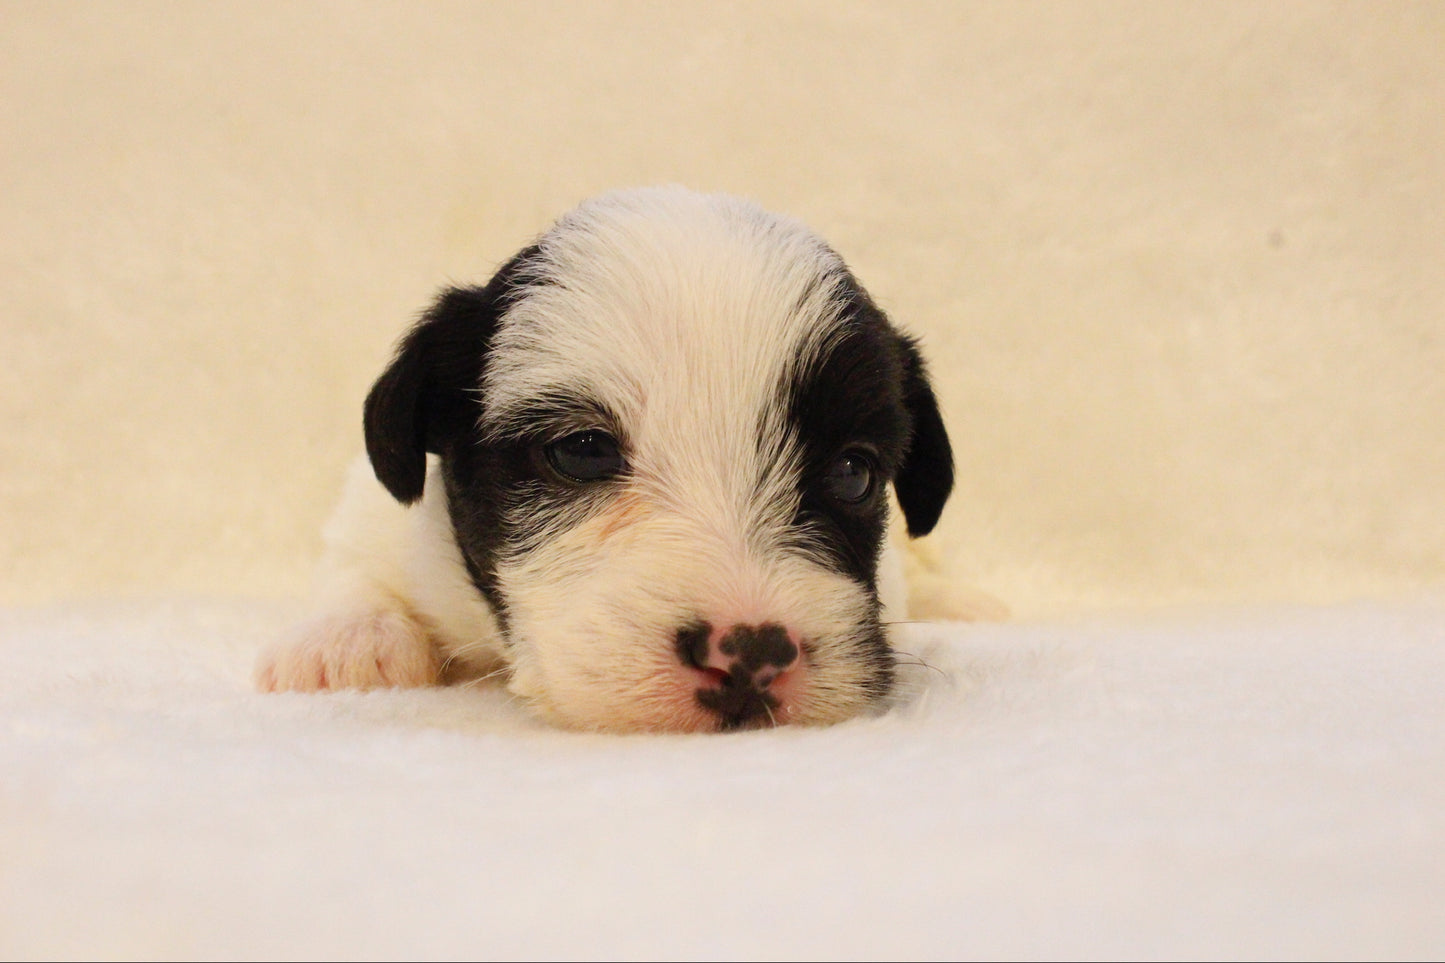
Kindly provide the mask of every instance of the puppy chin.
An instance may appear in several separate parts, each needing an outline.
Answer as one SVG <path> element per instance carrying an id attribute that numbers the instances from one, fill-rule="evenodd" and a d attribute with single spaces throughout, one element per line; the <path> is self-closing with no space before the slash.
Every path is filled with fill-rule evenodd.
<path id="1" fill-rule="evenodd" d="M 575 730 L 623 733 L 665 732 L 713 732 L 722 728 L 721 720 L 697 703 L 694 693 L 697 684 L 676 667 L 659 663 L 644 685 L 635 686 L 624 695 L 575 676 L 549 677 L 534 660 L 519 658 L 515 665 L 509 689 L 524 699 L 535 712 L 554 725 Z"/>
<path id="2" fill-rule="evenodd" d="M 612 689 L 613 679 L 600 682 L 591 676 L 571 674 L 547 675 L 536 660 L 518 658 L 509 688 L 552 724 L 576 730 L 622 733 L 692 733 L 764 728 L 792 724 L 825 726 L 857 715 L 868 708 L 866 700 L 822 698 L 816 690 L 810 666 L 804 662 L 785 671 L 767 688 L 767 710 L 740 720 L 723 716 L 705 707 L 700 694 L 720 691 L 717 679 L 706 673 L 659 659 L 641 683 L 624 690 Z"/>

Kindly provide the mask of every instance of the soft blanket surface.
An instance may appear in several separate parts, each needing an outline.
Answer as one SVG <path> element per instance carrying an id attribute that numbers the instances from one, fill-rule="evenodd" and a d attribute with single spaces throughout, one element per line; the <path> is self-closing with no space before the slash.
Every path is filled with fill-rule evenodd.
<path id="1" fill-rule="evenodd" d="M 786 729 L 719 736 L 617 737 L 560 732 L 532 720 L 497 687 L 262 697 L 247 682 L 254 649 L 298 613 L 285 603 L 185 602 L 5 610 L 0 616 L 0 956 L 87 957 L 837 958 L 1242 956 L 1425 957 L 1445 952 L 1445 702 L 1445 603 L 1259 609 L 1157 620 L 908 627 L 905 698 L 888 714 L 827 729 Z"/>

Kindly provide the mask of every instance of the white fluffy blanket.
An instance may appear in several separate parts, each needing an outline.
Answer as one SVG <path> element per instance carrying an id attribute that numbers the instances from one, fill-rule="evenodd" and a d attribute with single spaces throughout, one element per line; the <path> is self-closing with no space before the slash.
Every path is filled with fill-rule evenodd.
<path id="1" fill-rule="evenodd" d="M 254 648 L 296 613 L 285 604 L 182 603 L 5 610 L 0 633 L 0 956 L 136 958 L 806 958 L 1433 957 L 1445 950 L 1445 603 L 1254 610 L 1174 621 L 912 626 L 906 700 L 886 715 L 826 729 L 680 737 L 615 737 L 558 732 L 532 721 L 496 687 L 262 697 L 247 685 Z"/>

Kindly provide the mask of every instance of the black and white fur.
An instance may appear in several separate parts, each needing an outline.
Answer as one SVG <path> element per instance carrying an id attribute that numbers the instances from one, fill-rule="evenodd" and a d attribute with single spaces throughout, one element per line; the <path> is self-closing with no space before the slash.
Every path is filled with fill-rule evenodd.
<path id="1" fill-rule="evenodd" d="M 610 193 L 581 205 L 499 270 L 486 286 L 447 289 L 409 333 L 365 402 L 368 462 L 356 466 L 327 534 L 319 615 L 291 640 L 262 653 L 256 679 L 263 690 L 415 685 L 498 672 L 512 691 L 561 725 L 604 730 L 711 730 L 784 723 L 829 724 L 880 704 L 893 682 L 894 660 L 883 616 L 902 617 L 901 571 L 885 553 L 892 487 L 911 536 L 932 530 L 953 485 L 951 448 L 915 343 L 895 330 L 834 252 L 804 226 L 733 197 L 656 187 Z"/>

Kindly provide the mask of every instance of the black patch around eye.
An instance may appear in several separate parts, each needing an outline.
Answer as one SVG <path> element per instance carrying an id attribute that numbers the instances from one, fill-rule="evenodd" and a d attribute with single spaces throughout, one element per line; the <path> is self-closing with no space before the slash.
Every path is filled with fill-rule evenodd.
<path id="1" fill-rule="evenodd" d="M 850 278 L 843 291 L 853 290 L 824 353 L 783 387 L 789 424 L 802 452 L 798 507 L 794 520 L 800 545 L 831 560 L 832 568 L 871 588 L 875 586 L 877 561 L 886 524 L 887 504 L 880 496 L 896 473 L 909 447 L 911 423 L 902 395 L 903 365 L 897 338 L 887 320 Z"/>
<path id="2" fill-rule="evenodd" d="M 549 465 L 559 474 L 573 481 L 585 483 L 603 481 L 616 477 L 626 469 L 626 463 L 617 440 L 605 432 L 598 430 L 587 430 L 574 433 L 544 446 L 543 451 Z"/>

